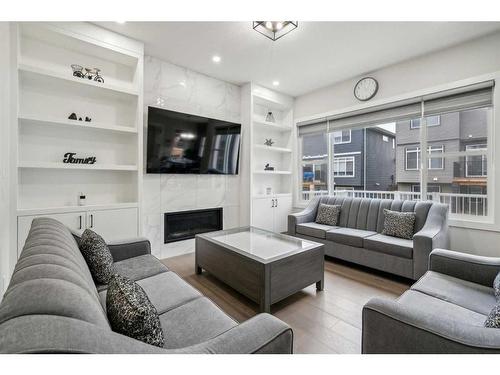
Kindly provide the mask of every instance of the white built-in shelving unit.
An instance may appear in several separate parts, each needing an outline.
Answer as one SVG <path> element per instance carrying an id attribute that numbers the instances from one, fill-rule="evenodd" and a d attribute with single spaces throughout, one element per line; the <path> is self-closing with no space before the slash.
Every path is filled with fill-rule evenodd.
<path id="1" fill-rule="evenodd" d="M 23 242 L 33 216 L 52 216 L 58 218 L 73 229 L 80 231 L 90 226 L 101 232 L 107 241 L 137 235 L 140 231 L 140 200 L 142 184 L 143 86 L 143 44 L 88 23 L 13 23 L 15 39 L 12 43 L 16 60 L 14 64 L 17 121 L 13 123 L 12 140 L 16 176 L 13 188 L 16 193 L 16 203 L 12 214 L 17 223 L 19 247 Z M 104 83 L 73 76 L 71 64 L 100 69 Z M 64 154 L 69 152 L 75 153 L 77 158 L 96 157 L 95 164 L 63 164 Z M 77 205 L 80 191 L 87 196 L 86 206 Z M 76 113 L 83 121 L 67 119 L 71 113 Z M 85 121 L 86 116 L 91 118 L 90 122 Z"/>
<path id="2" fill-rule="evenodd" d="M 242 89 L 242 118 L 244 133 L 243 160 L 248 162 L 249 167 L 247 171 L 243 171 L 244 178 L 248 179 L 248 193 L 250 200 L 247 210 L 241 210 L 249 215 L 249 219 L 243 218 L 243 222 L 247 222 L 251 225 L 278 232 L 286 231 L 286 218 L 292 207 L 292 176 L 293 154 L 293 98 L 253 84 L 247 84 Z M 267 112 L 273 113 L 274 122 L 266 121 Z M 265 145 L 266 139 L 270 139 L 274 142 L 272 146 Z M 275 170 L 265 170 L 266 163 L 270 165 Z"/>

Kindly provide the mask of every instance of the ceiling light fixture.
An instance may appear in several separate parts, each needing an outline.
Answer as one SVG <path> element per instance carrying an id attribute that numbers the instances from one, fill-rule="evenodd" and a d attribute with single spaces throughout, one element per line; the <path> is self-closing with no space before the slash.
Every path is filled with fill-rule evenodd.
<path id="1" fill-rule="evenodd" d="M 212 57 L 212 61 L 215 63 L 219 63 L 221 61 L 221 57 L 217 55 L 215 55 Z"/>
<path id="2" fill-rule="evenodd" d="M 280 82 L 276 80 L 272 82 L 273 86 L 279 86 L 280 84 Z"/>
<path id="3" fill-rule="evenodd" d="M 298 21 L 253 21 L 253 29 L 258 32 L 270 39 L 274 41 L 279 39 L 290 32 L 298 27 Z"/>

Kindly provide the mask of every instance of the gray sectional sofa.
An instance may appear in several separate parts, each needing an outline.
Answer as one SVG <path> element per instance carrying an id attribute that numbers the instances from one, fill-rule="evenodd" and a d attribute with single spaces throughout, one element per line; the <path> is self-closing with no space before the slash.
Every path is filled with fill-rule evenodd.
<path id="1" fill-rule="evenodd" d="M 494 278 L 500 271 L 500 258 L 493 258 L 478 256 L 446 250 L 438 249 L 432 251 L 429 261 L 429 271 L 396 301 L 373 297 L 363 308 L 362 353 L 491 353 L 500 354 L 500 329 L 483 327 L 487 316 L 497 303 L 492 286 Z"/>
<path id="2" fill-rule="evenodd" d="M 64 225 L 53 219 L 40 218 L 34 220 L 23 250 L 17 263 L 9 286 L 0 305 L 0 353 L 292 353 L 293 334 L 289 326 L 271 315 L 260 314 L 240 324 L 235 321 L 150 254 L 150 242 L 142 239 L 109 245 L 118 273 L 137 281 L 146 292 L 160 315 L 161 324 L 165 334 L 165 347 L 159 348 L 111 331 L 106 314 L 106 285 L 95 285 L 87 265 L 78 248 L 77 240 Z"/>
<path id="3" fill-rule="evenodd" d="M 440 203 L 364 198 L 352 198 L 328 196 L 314 198 L 303 211 L 289 215 L 288 220 L 288 234 L 325 244 L 325 254 L 330 256 L 416 280 L 427 271 L 429 255 L 434 248 L 449 248 L 447 216 L 448 216 L 448 206 Z M 384 222 L 384 209 L 407 212 L 415 212 L 416 216 L 415 229 L 415 234 L 411 240 L 387 236 L 382 234 Z M 319 203 L 341 205 L 341 209 L 338 226 L 331 226 L 315 223 Z"/>

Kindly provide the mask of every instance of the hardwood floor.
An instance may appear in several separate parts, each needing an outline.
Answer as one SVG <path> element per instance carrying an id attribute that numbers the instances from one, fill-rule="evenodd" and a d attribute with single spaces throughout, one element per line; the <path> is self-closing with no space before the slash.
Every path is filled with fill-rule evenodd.
<path id="1" fill-rule="evenodd" d="M 410 287 L 411 281 L 399 278 L 365 268 L 327 258 L 325 262 L 325 290 L 317 293 L 314 284 L 272 306 L 272 314 L 281 319 L 291 326 L 294 332 L 294 353 L 361 353 L 361 318 L 362 306 L 371 298 L 377 296 L 395 299 Z M 166 259 L 161 261 L 206 296 L 211 299 L 227 313 L 239 322 L 245 321 L 258 313 L 258 305 L 224 284 L 206 272 L 196 276 L 194 268 L 194 253 Z"/>

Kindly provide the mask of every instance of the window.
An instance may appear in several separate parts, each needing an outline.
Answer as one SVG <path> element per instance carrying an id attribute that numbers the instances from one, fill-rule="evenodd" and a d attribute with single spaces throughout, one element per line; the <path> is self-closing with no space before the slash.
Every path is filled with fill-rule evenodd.
<path id="1" fill-rule="evenodd" d="M 444 168 L 444 158 L 439 154 L 443 154 L 444 150 L 444 146 L 443 145 L 439 146 L 428 146 L 428 169 L 432 170 Z M 406 149 L 406 171 L 416 170 L 420 170 L 420 147 L 411 147 Z"/>
<path id="2" fill-rule="evenodd" d="M 487 164 L 485 155 L 468 155 L 465 162 L 466 172 L 466 177 L 483 177 L 487 176 Z M 466 151 L 477 150 L 487 150 L 487 144 L 475 144 L 473 145 L 466 145 Z"/>
<path id="3" fill-rule="evenodd" d="M 384 142 L 389 142 L 389 140 L 388 136 L 384 135 L 383 134 L 382 139 Z"/>
<path id="4" fill-rule="evenodd" d="M 441 186 L 439 185 L 428 185 L 427 188 L 428 193 L 440 193 L 441 191 Z M 412 192 L 419 193 L 420 191 L 420 184 L 416 184 L 418 185 L 412 185 Z"/>
<path id="5" fill-rule="evenodd" d="M 354 166 L 355 168 L 355 159 L 352 155 L 351 157 L 334 157 L 333 164 L 333 175 L 336 177 L 354 177 L 355 173 Z"/>
<path id="6" fill-rule="evenodd" d="M 336 131 L 332 133 L 333 144 L 339 144 L 350 143 L 351 141 L 351 130 L 344 130 L 340 131 Z"/>
<path id="7" fill-rule="evenodd" d="M 301 144 L 302 158 L 301 168 L 302 172 L 301 186 L 302 194 L 302 199 L 306 201 L 311 199 L 318 195 L 323 195 L 328 193 L 328 183 L 329 179 L 328 166 L 328 153 L 327 134 L 313 134 L 303 136 Z"/>
<path id="8" fill-rule="evenodd" d="M 440 116 L 430 116 L 426 118 L 427 126 L 429 127 L 436 126 L 440 125 Z M 413 129 L 419 129 L 421 125 L 421 120 L 422 119 L 418 118 L 416 119 L 412 119 L 410 123 L 410 128 Z"/>

